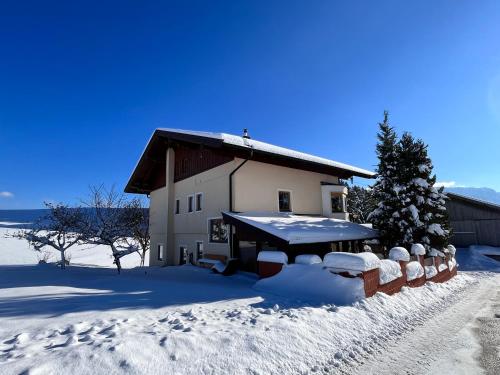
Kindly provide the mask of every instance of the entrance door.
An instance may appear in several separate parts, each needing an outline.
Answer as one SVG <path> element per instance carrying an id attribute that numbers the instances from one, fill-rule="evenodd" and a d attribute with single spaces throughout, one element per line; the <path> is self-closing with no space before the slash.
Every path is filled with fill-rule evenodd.
<path id="1" fill-rule="evenodd" d="M 187 247 L 185 246 L 180 246 L 179 262 L 179 266 L 180 265 L 186 264 L 188 255 L 187 252 Z"/>

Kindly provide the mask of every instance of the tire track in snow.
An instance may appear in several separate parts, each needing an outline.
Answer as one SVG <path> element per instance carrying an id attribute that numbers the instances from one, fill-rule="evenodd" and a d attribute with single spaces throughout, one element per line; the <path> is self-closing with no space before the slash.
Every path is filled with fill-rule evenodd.
<path id="1" fill-rule="evenodd" d="M 486 277 L 482 274 L 478 283 L 460 293 L 460 298 L 455 299 L 451 305 L 444 303 L 440 312 L 436 313 L 421 325 L 414 327 L 384 347 L 382 353 L 375 356 L 359 366 L 354 366 L 344 373 L 369 374 L 409 374 L 414 375 L 451 373 L 468 375 L 482 372 L 476 359 L 480 353 L 480 346 L 473 334 L 477 316 L 491 297 L 491 291 L 500 280 L 500 276 Z"/>

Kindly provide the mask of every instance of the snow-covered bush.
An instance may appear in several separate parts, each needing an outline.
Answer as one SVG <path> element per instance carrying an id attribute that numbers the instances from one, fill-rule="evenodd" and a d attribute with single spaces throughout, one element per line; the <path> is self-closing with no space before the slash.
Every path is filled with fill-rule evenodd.
<path id="1" fill-rule="evenodd" d="M 422 256 L 420 255 L 425 255 L 426 251 L 425 247 L 421 244 L 420 243 L 416 243 L 411 246 L 411 254 L 413 255 Z"/>
<path id="2" fill-rule="evenodd" d="M 443 257 L 444 259 L 445 255 L 443 252 L 442 252 L 434 248 L 431 248 L 429 254 L 432 257 L 438 257 L 436 256 Z"/>
<path id="3" fill-rule="evenodd" d="M 438 267 L 439 272 L 442 272 L 448 268 L 446 264 L 445 263 L 441 263 Z"/>
<path id="4" fill-rule="evenodd" d="M 389 255 L 389 259 L 393 260 L 394 261 L 404 261 L 409 262 L 410 260 L 410 255 L 406 249 L 402 247 L 394 247 L 390 250 Z"/>
<path id="5" fill-rule="evenodd" d="M 306 265 L 317 264 L 322 263 L 322 260 L 318 255 L 314 254 L 302 254 L 304 255 L 300 255 L 296 256 L 295 261 L 296 264 L 302 264 Z"/>
<path id="6" fill-rule="evenodd" d="M 375 254 L 367 252 L 355 254 L 354 253 L 338 252 L 332 252 L 324 255 L 323 265 L 327 267 L 338 269 L 343 269 L 353 271 L 357 271 L 362 272 L 371 270 L 380 267 L 380 260 Z"/>
<path id="7" fill-rule="evenodd" d="M 304 265 L 302 264 L 291 264 L 274 276 L 259 280 L 254 287 L 255 289 L 282 296 L 289 298 L 292 296 L 298 300 L 319 303 L 333 303 L 337 305 L 341 305 L 350 304 L 365 297 L 364 284 L 362 279 L 358 278 L 348 278 L 333 274 L 321 264 Z"/>
<path id="8" fill-rule="evenodd" d="M 425 266 L 425 274 L 427 279 L 429 279 L 437 275 L 438 272 L 435 266 Z"/>
<path id="9" fill-rule="evenodd" d="M 424 269 L 420 263 L 416 261 L 412 261 L 407 264 L 406 267 L 407 280 L 410 281 L 414 280 L 423 276 L 424 276 Z"/>
<path id="10" fill-rule="evenodd" d="M 380 260 L 379 279 L 379 284 L 382 285 L 386 284 L 401 277 L 402 275 L 401 269 L 399 263 L 395 261 L 388 259 Z"/>
<path id="11" fill-rule="evenodd" d="M 450 271 L 454 269 L 455 268 L 457 263 L 455 258 L 452 258 L 448 263 L 448 267 L 450 270 Z"/>
<path id="12" fill-rule="evenodd" d="M 451 244 L 447 246 L 447 248 L 449 252 L 452 256 L 453 257 L 455 256 L 456 252 L 456 248 Z"/>
<path id="13" fill-rule="evenodd" d="M 257 258 L 257 261 L 264 262 L 278 263 L 282 264 L 286 264 L 288 263 L 288 259 L 287 255 L 283 252 L 279 251 L 267 251 L 263 250 L 265 251 L 260 251 Z"/>

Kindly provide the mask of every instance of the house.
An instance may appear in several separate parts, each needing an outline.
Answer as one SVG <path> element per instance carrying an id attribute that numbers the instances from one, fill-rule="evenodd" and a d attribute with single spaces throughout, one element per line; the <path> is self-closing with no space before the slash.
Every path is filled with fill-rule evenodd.
<path id="1" fill-rule="evenodd" d="M 449 216 L 450 224 L 453 231 L 453 235 L 451 240 L 456 246 L 465 247 L 472 245 L 479 245 L 500 246 L 500 205 L 473 198 L 459 194 L 450 192 L 446 192 L 448 198 L 446 204 L 447 212 Z"/>
<path id="2" fill-rule="evenodd" d="M 347 189 L 343 181 L 352 177 L 374 178 L 372 172 L 345 164 L 261 142 L 251 139 L 246 130 L 242 136 L 220 133 L 157 128 L 149 141 L 125 188 L 125 192 L 150 195 L 150 228 L 151 240 L 150 265 L 175 265 L 238 258 L 242 269 L 254 272 L 258 252 L 262 249 L 281 249 L 292 258 L 299 253 L 312 253 L 323 254 L 332 250 L 359 251 L 363 240 L 378 237 L 375 230 L 350 222 L 346 207 Z"/>

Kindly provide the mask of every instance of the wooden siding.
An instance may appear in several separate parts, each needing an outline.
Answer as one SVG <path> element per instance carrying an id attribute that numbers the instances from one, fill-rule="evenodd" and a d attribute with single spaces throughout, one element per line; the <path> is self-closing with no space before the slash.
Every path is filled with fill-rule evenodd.
<path id="1" fill-rule="evenodd" d="M 221 151 L 198 146 L 193 147 L 183 146 L 176 147 L 175 152 L 175 164 L 174 183 L 195 175 L 233 160 L 233 156 L 230 155 Z"/>
<path id="2" fill-rule="evenodd" d="M 454 199 L 450 197 L 446 204 L 451 226 L 454 232 L 451 241 L 455 246 L 464 247 L 476 244 L 494 246 L 500 246 L 500 210 L 477 204 L 463 200 Z"/>

